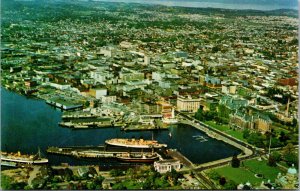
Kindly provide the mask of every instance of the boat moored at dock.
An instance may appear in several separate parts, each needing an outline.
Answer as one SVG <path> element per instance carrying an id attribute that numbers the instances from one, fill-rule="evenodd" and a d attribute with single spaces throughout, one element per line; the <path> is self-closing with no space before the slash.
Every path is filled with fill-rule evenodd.
<path id="1" fill-rule="evenodd" d="M 110 139 L 105 141 L 105 143 L 109 145 L 122 147 L 139 148 L 164 148 L 168 146 L 165 144 L 158 143 L 158 141 L 154 140 L 135 139 L 134 139 L 116 138 L 114 139 Z"/>
<path id="2" fill-rule="evenodd" d="M 20 152 L 14 153 L 0 152 L 1 154 L 1 165 L 3 161 L 8 162 L 18 163 L 35 164 L 43 164 L 48 163 L 48 159 L 44 158 L 42 158 L 38 155 L 29 155 L 21 154 Z M 3 163 L 4 165 L 7 164 L 11 164 L 9 163 Z"/>

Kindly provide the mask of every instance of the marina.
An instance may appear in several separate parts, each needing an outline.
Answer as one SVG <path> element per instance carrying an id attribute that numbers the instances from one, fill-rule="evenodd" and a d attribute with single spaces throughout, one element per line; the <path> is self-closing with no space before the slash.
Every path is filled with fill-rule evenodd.
<path id="1" fill-rule="evenodd" d="M 112 139 L 117 137 L 130 139 L 135 138 L 142 138 L 146 140 L 151 140 L 153 135 L 154 139 L 160 143 L 165 144 L 170 148 L 175 149 L 195 164 L 200 164 L 232 156 L 237 153 L 240 153 L 240 150 L 221 141 L 208 137 L 206 142 L 200 142 L 194 139 L 183 139 L 183 137 L 191 137 L 195 135 L 206 135 L 192 126 L 180 124 L 174 125 L 169 125 L 166 130 L 162 131 L 154 130 L 156 131 L 123 131 L 119 128 L 108 127 L 104 128 L 78 129 L 75 132 L 68 128 L 63 128 L 58 125 L 62 120 L 62 111 L 51 107 L 42 100 L 27 98 L 24 96 L 9 91 L 1 87 L 2 96 L 1 109 L 7 111 L 1 113 L 1 127 L 2 139 L 1 150 L 8 152 L 16 152 L 19 150 L 23 153 L 34 154 L 38 145 L 40 147 L 42 155 L 47 157 L 50 165 L 57 165 L 63 162 L 67 162 L 73 165 L 94 163 L 92 162 L 79 160 L 72 158 L 50 155 L 45 151 L 51 146 L 58 147 L 81 146 L 89 145 L 94 147 L 98 145 L 104 144 L 106 140 Z M 105 162 L 101 161 L 96 163 L 103 166 Z M 10 138 L 13 134 L 14 138 Z M 13 120 L 17 118 L 18 120 Z"/>

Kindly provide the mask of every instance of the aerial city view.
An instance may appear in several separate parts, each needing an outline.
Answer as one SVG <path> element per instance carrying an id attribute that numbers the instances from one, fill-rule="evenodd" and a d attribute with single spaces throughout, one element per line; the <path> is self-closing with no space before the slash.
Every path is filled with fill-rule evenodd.
<path id="1" fill-rule="evenodd" d="M 182 189 L 227 190 L 271 189 L 284 190 L 295 190 L 299 188 L 298 150 L 299 122 L 298 111 L 298 53 L 299 49 L 298 34 L 298 0 L 210 0 L 154 0 L 149 3 L 144 0 L 2 0 L 1 6 L 1 190 L 112 190 L 139 189 L 178 190 Z"/>

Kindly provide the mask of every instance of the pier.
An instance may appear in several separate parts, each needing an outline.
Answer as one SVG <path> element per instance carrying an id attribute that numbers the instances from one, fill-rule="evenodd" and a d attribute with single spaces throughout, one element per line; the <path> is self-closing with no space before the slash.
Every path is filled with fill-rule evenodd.
<path id="1" fill-rule="evenodd" d="M 154 160 L 161 160 L 170 158 L 166 155 L 166 154 L 164 149 L 152 149 L 148 148 L 148 149 L 133 148 L 119 147 L 110 146 L 104 145 L 106 146 L 95 146 L 73 147 L 49 147 L 47 150 L 48 153 L 53 154 L 64 155 L 71 156 L 77 158 L 82 158 L 101 159 L 105 159 L 126 160 L 126 162 L 154 162 Z"/>

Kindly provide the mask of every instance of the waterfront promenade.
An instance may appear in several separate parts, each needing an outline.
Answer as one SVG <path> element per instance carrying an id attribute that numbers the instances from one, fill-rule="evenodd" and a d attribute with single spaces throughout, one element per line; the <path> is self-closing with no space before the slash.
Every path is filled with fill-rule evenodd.
<path id="1" fill-rule="evenodd" d="M 182 119 L 178 122 L 180 123 L 189 125 L 205 133 L 212 138 L 220 140 L 237 148 L 241 150 L 243 152 L 238 155 L 239 160 L 247 160 L 258 156 L 258 153 L 262 153 L 256 151 L 261 151 L 261 149 L 255 148 L 252 146 L 226 134 L 207 125 L 202 122 L 191 117 L 187 115 L 177 112 L 178 115 L 182 117 Z M 186 165 L 193 173 L 194 171 L 195 176 L 200 183 L 201 183 L 204 188 L 209 189 L 216 189 L 216 187 L 203 172 L 205 170 L 226 165 L 230 164 L 232 157 L 228 157 L 226 158 L 209 162 L 201 164 L 196 166 L 195 164 L 187 165 Z M 185 162 L 184 160 L 180 160 L 181 162 Z"/>

